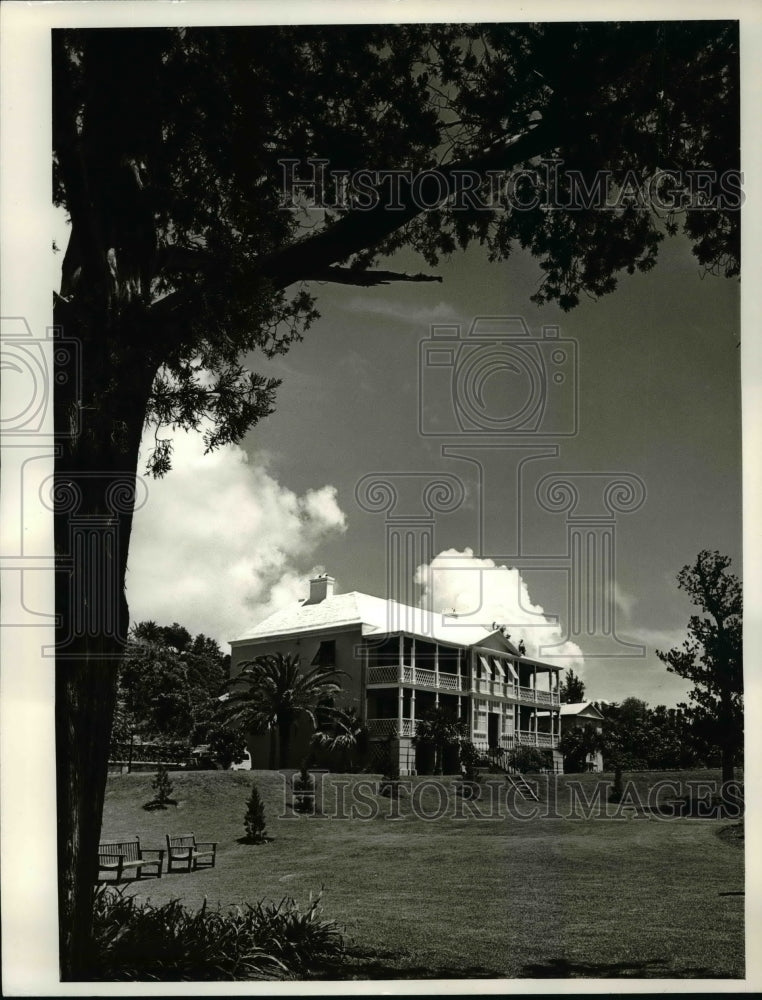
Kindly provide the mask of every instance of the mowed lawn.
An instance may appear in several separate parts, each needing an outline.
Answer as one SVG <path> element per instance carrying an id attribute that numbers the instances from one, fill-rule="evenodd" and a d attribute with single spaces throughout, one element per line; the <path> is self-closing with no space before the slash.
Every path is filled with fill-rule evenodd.
<path id="1" fill-rule="evenodd" d="M 194 831 L 198 839 L 219 841 L 216 868 L 133 882 L 128 890 L 157 903 L 176 897 L 192 908 L 204 903 L 229 905 L 290 896 L 303 903 L 323 887 L 324 916 L 341 924 L 351 948 L 344 978 L 555 977 L 675 977 L 740 978 L 744 976 L 743 853 L 733 835 L 737 821 L 693 819 L 663 820 L 627 809 L 624 818 L 569 818 L 568 778 L 561 780 L 556 819 L 522 800 L 516 809 L 541 813 L 522 821 L 504 803 L 497 818 L 460 817 L 454 794 L 442 801 L 430 785 L 414 798 L 403 798 L 398 806 L 355 786 L 368 776 L 325 776 L 324 817 L 294 816 L 281 775 L 269 772 L 171 773 L 177 805 L 162 811 L 145 811 L 141 806 L 152 798 L 150 774 L 110 776 L 104 813 L 103 840 L 139 833 L 144 846 L 164 846 L 164 834 Z M 240 843 L 248 793 L 255 779 L 265 802 L 271 843 L 261 846 Z M 378 813 L 370 819 L 336 817 L 335 781 L 344 782 L 344 812 Z M 663 775 L 638 775 L 637 783 L 645 802 L 648 787 Z M 441 817 L 428 820 L 412 814 L 414 802 L 432 817 L 441 804 Z M 682 773 L 674 779 L 717 777 L 715 772 Z M 592 792 L 595 776 L 573 776 Z"/>

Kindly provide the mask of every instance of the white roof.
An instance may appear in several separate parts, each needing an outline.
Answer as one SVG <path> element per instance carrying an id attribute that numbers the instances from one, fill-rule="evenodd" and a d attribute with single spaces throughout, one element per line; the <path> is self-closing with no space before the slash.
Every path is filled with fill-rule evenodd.
<path id="1" fill-rule="evenodd" d="M 574 703 L 560 704 L 560 716 L 580 715 L 587 711 L 594 714 L 593 717 L 604 718 L 599 709 L 591 702 L 583 702 L 579 703 Z"/>
<path id="2" fill-rule="evenodd" d="M 357 592 L 329 596 L 318 603 L 307 604 L 303 601 L 296 602 L 274 613 L 233 641 L 258 640 L 299 633 L 318 631 L 345 626 L 360 625 L 362 635 L 405 633 L 424 639 L 462 646 L 481 644 L 487 637 L 495 634 L 495 630 L 476 623 L 471 624 L 455 616 L 429 612 L 393 601 Z M 511 643 L 505 640 L 507 648 L 511 648 Z"/>

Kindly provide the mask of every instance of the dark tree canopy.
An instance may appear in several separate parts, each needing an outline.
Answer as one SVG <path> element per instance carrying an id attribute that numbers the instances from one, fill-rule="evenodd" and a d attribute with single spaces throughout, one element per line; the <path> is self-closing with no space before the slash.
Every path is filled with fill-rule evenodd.
<path id="1" fill-rule="evenodd" d="M 561 702 L 566 704 L 573 703 L 582 703 L 585 699 L 585 685 L 582 679 L 570 668 L 565 671 L 561 681 L 559 693 Z"/>
<path id="2" fill-rule="evenodd" d="M 661 239 L 682 224 L 703 267 L 731 276 L 739 272 L 738 189 L 726 178 L 739 167 L 738 27 L 733 22 L 674 22 L 218 28 L 54 31 L 54 195 L 73 220 L 61 292 L 61 314 L 100 346 L 91 348 L 91 365 L 109 360 L 93 390 L 101 413 L 109 403 L 109 369 L 151 378 L 147 417 L 161 426 L 195 426 L 207 416 L 209 446 L 236 439 L 273 408 L 276 384 L 241 367 L 242 351 L 284 352 L 316 316 L 313 296 L 304 283 L 314 279 L 366 285 L 401 277 L 375 268 L 381 257 L 406 244 L 418 250 L 429 265 L 476 240 L 497 262 L 522 247 L 538 259 L 545 278 L 534 298 L 572 308 L 581 296 L 611 293 L 621 272 L 653 268 Z M 379 206 L 368 211 L 339 207 L 327 212 L 282 208 L 282 159 L 299 161 L 298 175 L 309 175 L 308 157 L 328 163 L 327 200 L 338 198 L 332 172 L 439 169 L 452 185 L 461 169 L 477 170 L 483 180 L 475 195 L 421 213 L 409 181 L 397 188 L 400 209 L 387 210 L 388 184 Z M 479 207 L 494 183 L 488 171 L 522 171 L 513 192 L 524 210 Z M 605 170 L 611 173 L 616 207 L 550 208 L 595 189 Z M 675 171 L 658 185 L 660 209 L 644 202 L 640 190 L 661 171 Z M 149 463 L 159 474 L 168 468 L 168 446 L 162 437 Z M 540 166 L 540 158 L 561 161 L 557 171 Z"/>
<path id="3" fill-rule="evenodd" d="M 193 637 L 182 625 L 160 626 L 151 621 L 137 623 L 132 631 L 132 639 L 119 670 L 117 701 L 117 712 L 128 737 L 135 734 L 147 741 L 172 741 L 184 743 L 189 747 L 197 743 L 208 743 L 216 734 L 219 725 L 216 720 L 218 699 L 225 689 L 229 668 L 229 657 L 223 654 L 215 640 L 202 634 Z M 114 734 L 120 741 L 124 740 L 125 732 Z"/>

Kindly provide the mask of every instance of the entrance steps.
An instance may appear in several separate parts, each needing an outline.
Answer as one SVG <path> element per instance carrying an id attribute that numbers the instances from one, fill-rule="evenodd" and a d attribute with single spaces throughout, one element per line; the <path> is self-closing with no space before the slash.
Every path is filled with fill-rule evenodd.
<path id="1" fill-rule="evenodd" d="M 519 772 L 506 773 L 506 782 L 523 798 L 539 802 L 539 798 L 536 790 Z"/>

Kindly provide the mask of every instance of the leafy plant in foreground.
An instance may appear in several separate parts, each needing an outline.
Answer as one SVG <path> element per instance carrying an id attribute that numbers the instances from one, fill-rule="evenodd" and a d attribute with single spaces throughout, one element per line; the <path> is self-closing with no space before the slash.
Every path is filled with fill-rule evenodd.
<path id="1" fill-rule="evenodd" d="M 303 909 L 291 898 L 285 898 L 278 904 L 261 902 L 228 910 L 208 907 L 206 901 L 198 911 L 190 911 L 177 899 L 158 906 L 124 895 L 112 886 L 101 886 L 94 897 L 93 946 L 87 979 L 108 981 L 273 980 L 301 978 L 340 963 L 344 952 L 343 936 L 335 922 L 321 920 L 320 893 Z"/>

